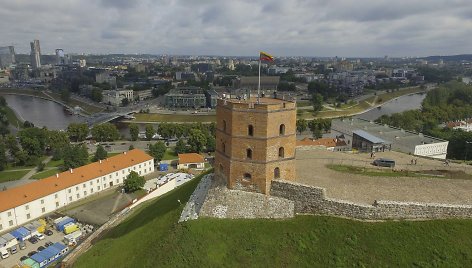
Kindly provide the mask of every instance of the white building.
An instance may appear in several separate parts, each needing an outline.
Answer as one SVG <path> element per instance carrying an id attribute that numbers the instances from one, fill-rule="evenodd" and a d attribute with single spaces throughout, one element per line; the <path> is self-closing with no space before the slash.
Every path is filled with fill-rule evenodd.
<path id="1" fill-rule="evenodd" d="M 105 90 L 102 92 L 103 98 L 103 102 L 108 104 L 109 103 L 112 105 L 117 106 L 121 105 L 123 99 L 127 98 L 131 103 L 134 99 L 134 94 L 133 90 L 128 90 L 122 89 L 120 90 Z"/>
<path id="2" fill-rule="evenodd" d="M 32 220 L 43 216 L 76 201 L 80 200 L 94 194 L 122 184 L 126 177 L 132 170 L 142 176 L 154 172 L 154 159 L 141 150 L 135 149 L 118 155 L 74 169 L 40 180 L 3 191 L 0 192 L 0 232 L 14 228 Z"/>
<path id="3" fill-rule="evenodd" d="M 204 169 L 204 164 L 205 162 L 203 156 L 199 154 L 195 153 L 187 153 L 185 154 L 178 154 L 178 162 L 177 169 L 187 169 L 191 168 L 198 169 Z"/>

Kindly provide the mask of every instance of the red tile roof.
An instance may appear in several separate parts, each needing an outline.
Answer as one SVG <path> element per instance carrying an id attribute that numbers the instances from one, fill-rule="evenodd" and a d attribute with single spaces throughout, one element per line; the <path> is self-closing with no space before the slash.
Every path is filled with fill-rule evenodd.
<path id="1" fill-rule="evenodd" d="M 5 191 L 0 191 L 0 212 L 5 211 L 30 202 L 37 199 L 41 198 L 70 187 L 108 174 L 146 161 L 154 159 L 143 151 L 138 149 L 134 149 L 125 153 L 117 155 L 101 161 L 92 163 L 72 170 L 72 174 L 69 170 L 58 174 L 58 178 L 54 175 L 34 182 L 9 189 Z"/>
<path id="2" fill-rule="evenodd" d="M 178 154 L 179 162 L 179 164 L 200 163 L 204 162 L 204 159 L 202 155 L 195 153 L 187 153 L 185 154 Z"/>
<path id="3" fill-rule="evenodd" d="M 322 146 L 329 147 L 344 146 L 347 144 L 343 141 L 338 139 L 332 138 L 322 138 L 315 140 L 313 140 L 309 138 L 305 138 L 302 140 L 297 140 L 296 145 L 299 146 Z"/>

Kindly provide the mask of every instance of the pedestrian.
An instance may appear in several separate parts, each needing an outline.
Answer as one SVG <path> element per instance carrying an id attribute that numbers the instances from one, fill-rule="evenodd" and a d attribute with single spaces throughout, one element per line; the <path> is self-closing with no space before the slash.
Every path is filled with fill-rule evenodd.
<path id="1" fill-rule="evenodd" d="M 414 163 L 414 159 L 410 159 L 412 160 L 410 161 L 412 166 Z"/>
<path id="2" fill-rule="evenodd" d="M 414 161 L 414 165 L 417 165 L 417 158 L 415 158 Z"/>
<path id="3" fill-rule="evenodd" d="M 371 158 L 373 158 L 373 152 L 371 152 L 370 157 Z"/>

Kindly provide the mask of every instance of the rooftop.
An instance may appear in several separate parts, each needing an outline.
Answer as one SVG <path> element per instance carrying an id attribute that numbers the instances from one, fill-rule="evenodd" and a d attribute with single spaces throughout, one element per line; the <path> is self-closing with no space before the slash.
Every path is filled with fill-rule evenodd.
<path id="1" fill-rule="evenodd" d="M 179 162 L 179 164 L 200 163 L 204 162 L 204 159 L 202 155 L 195 153 L 187 153 L 185 154 L 178 154 Z"/>
<path id="2" fill-rule="evenodd" d="M 0 212 L 8 210 L 35 200 L 52 194 L 56 192 L 90 180 L 125 168 L 140 163 L 154 159 L 143 151 L 138 149 L 134 149 L 125 153 L 118 155 L 74 169 L 60 173 L 31 183 L 8 189 L 0 192 Z"/>

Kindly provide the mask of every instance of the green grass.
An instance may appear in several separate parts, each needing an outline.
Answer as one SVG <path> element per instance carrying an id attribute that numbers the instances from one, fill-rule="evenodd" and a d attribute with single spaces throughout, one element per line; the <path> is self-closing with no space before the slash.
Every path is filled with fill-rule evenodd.
<path id="1" fill-rule="evenodd" d="M 143 113 L 134 114 L 135 118 L 132 122 L 175 122 L 179 123 L 190 122 L 216 122 L 216 115 L 212 115 L 190 114 L 186 115 L 180 114 L 163 114 Z"/>
<path id="2" fill-rule="evenodd" d="M 21 178 L 29 172 L 29 170 L 21 170 L 17 171 L 1 171 L 0 174 L 0 183 L 17 180 Z"/>
<path id="3" fill-rule="evenodd" d="M 173 160 L 178 159 L 178 157 L 173 148 L 171 149 L 167 149 L 162 159 L 163 160 Z"/>
<path id="4" fill-rule="evenodd" d="M 46 167 L 58 167 L 64 165 L 64 160 L 62 159 L 58 159 L 60 160 L 53 160 L 49 161 L 46 165 Z"/>
<path id="5" fill-rule="evenodd" d="M 42 179 L 55 175 L 57 173 L 61 173 L 61 171 L 56 168 L 52 168 L 54 169 L 47 170 L 37 173 L 31 177 L 31 179 L 35 179 L 37 180 Z"/>
<path id="6" fill-rule="evenodd" d="M 5 107 L 6 114 L 9 124 L 10 124 L 15 127 L 21 129 L 23 126 L 23 121 L 18 118 L 13 110 L 8 106 Z"/>
<path id="7" fill-rule="evenodd" d="M 195 180 L 138 209 L 126 220 L 111 230 L 89 250 L 79 258 L 73 267 L 470 267 L 472 263 L 472 220 L 400 221 L 372 222 L 363 222 L 331 217 L 315 216 L 300 216 L 287 220 L 232 220 L 204 218 L 194 221 L 177 224 L 182 207 L 177 201 L 186 202 L 199 180 Z"/>

